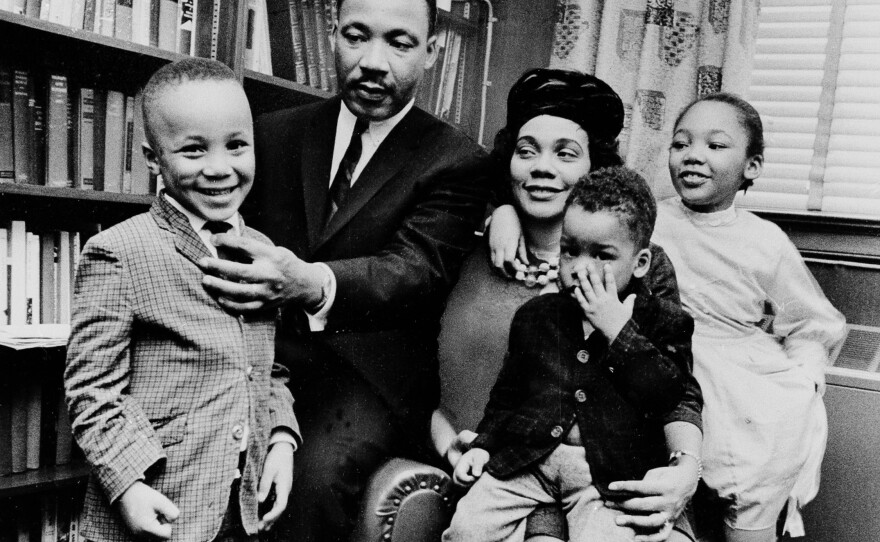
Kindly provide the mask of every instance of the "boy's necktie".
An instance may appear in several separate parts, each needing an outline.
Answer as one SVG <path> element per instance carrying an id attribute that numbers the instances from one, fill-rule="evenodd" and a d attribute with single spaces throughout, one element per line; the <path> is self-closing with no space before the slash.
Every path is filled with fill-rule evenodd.
<path id="1" fill-rule="evenodd" d="M 328 202 L 326 214 L 326 223 L 344 203 L 349 192 L 354 171 L 360 159 L 362 152 L 362 145 L 361 136 L 369 127 L 369 123 L 357 118 L 349 145 L 340 162 L 338 169 L 329 189 L 330 198 Z"/>
<path id="2" fill-rule="evenodd" d="M 226 233 L 232 229 L 232 225 L 227 222 L 221 221 L 208 221 L 204 224 L 203 229 L 208 231 L 213 234 L 217 234 Z M 237 259 L 231 251 L 227 250 L 223 247 L 216 247 L 218 258 L 226 260 L 237 261 Z"/>

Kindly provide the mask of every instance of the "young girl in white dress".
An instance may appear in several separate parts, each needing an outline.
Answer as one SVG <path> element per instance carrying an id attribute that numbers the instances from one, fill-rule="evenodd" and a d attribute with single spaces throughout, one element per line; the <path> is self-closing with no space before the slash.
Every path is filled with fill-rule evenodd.
<path id="1" fill-rule="evenodd" d="M 708 488 L 725 502 L 724 531 L 727 542 L 760 542 L 776 540 L 776 521 L 787 503 L 786 531 L 795 536 L 804 534 L 799 509 L 816 495 L 827 434 L 827 420 L 822 398 L 825 386 L 824 371 L 829 352 L 844 337 L 844 318 L 827 300 L 792 243 L 777 226 L 733 205 L 736 192 L 748 188 L 763 170 L 763 137 L 760 116 L 749 103 L 731 94 L 711 94 L 684 108 L 676 122 L 670 152 L 669 169 L 678 197 L 660 203 L 653 241 L 664 247 L 675 267 L 683 305 L 696 321 L 693 339 L 694 371 L 704 394 L 703 478 Z"/>

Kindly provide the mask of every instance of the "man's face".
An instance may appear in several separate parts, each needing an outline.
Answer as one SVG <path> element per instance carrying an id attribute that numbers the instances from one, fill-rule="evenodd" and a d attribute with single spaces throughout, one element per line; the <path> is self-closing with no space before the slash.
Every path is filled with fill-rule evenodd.
<path id="1" fill-rule="evenodd" d="M 394 116 L 413 98 L 424 71 L 432 66 L 436 59 L 435 36 L 429 36 L 428 6 L 424 0 L 345 0 L 338 15 L 337 25 L 334 30 L 335 60 L 343 99 L 350 110 L 357 116 L 365 120 L 380 121 Z"/>

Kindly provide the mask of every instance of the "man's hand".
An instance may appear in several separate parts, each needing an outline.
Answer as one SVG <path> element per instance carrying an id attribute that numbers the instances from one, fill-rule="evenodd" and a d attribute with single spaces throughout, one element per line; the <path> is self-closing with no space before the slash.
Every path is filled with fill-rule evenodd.
<path id="1" fill-rule="evenodd" d="M 618 502 L 606 502 L 607 506 L 623 511 L 626 514 L 616 517 L 617 525 L 633 527 L 639 533 L 649 533 L 654 530 L 652 534 L 640 534 L 635 537 L 635 542 L 661 542 L 666 540 L 671 532 L 674 522 L 682 512 L 696 490 L 698 478 L 697 472 L 698 468 L 695 459 L 682 457 L 683 461 L 679 465 L 656 468 L 648 471 L 642 480 L 619 481 L 610 483 L 609 489 L 630 491 L 643 495 Z"/>
<path id="2" fill-rule="evenodd" d="M 580 287 L 574 289 L 574 295 L 581 307 L 587 320 L 607 338 L 610 344 L 614 340 L 632 316 L 635 299 L 635 295 L 631 294 L 622 302 L 620 301 L 615 278 L 609 264 L 604 264 L 601 271 L 591 262 L 587 262 L 586 267 L 575 270 Z"/>
<path id="3" fill-rule="evenodd" d="M 258 500 L 261 504 L 266 502 L 270 495 L 274 493 L 274 501 L 271 509 L 260 518 L 259 527 L 260 532 L 268 531 L 279 517 L 286 507 L 291 489 L 293 476 L 294 455 L 293 446 L 287 442 L 277 442 L 271 446 L 266 458 L 262 475 L 260 480 L 258 492 Z"/>
<path id="4" fill-rule="evenodd" d="M 225 308 L 234 312 L 248 312 L 277 307 L 291 301 L 308 308 L 316 306 L 322 298 L 322 288 L 327 272 L 318 265 L 305 262 L 285 248 L 266 245 L 250 239 L 229 234 L 217 234 L 211 237 L 215 245 L 240 254 L 253 262 L 248 264 L 213 258 L 204 258 L 198 264 L 207 275 L 202 279 L 204 287 L 218 296 L 219 303 Z"/>
<path id="5" fill-rule="evenodd" d="M 172 532 L 172 524 L 178 517 L 180 512 L 176 506 L 164 495 L 141 481 L 137 481 L 121 495 L 117 503 L 122 520 L 136 537 L 151 540 L 167 540 L 171 538 Z"/>
<path id="6" fill-rule="evenodd" d="M 489 452 L 480 448 L 472 448 L 461 457 L 454 470 L 453 477 L 454 482 L 460 486 L 467 487 L 471 485 L 482 475 L 484 467 L 488 462 L 490 458 Z"/>

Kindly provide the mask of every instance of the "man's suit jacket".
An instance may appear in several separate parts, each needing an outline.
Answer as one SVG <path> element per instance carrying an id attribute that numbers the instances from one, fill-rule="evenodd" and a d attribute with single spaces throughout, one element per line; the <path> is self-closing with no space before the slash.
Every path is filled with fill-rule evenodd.
<path id="1" fill-rule="evenodd" d="M 342 207 L 324 224 L 336 124 L 341 103 L 339 98 L 269 114 L 258 119 L 256 127 L 257 174 L 248 217 L 277 244 L 288 248 L 306 261 L 327 263 L 335 274 L 338 289 L 326 332 L 310 333 L 298 307 L 285 311 L 280 339 L 294 375 L 305 375 L 293 383 L 307 385 L 309 369 L 339 362 L 354 367 L 404 419 L 412 415 L 423 417 L 438 404 L 437 334 L 446 296 L 457 278 L 464 257 L 474 244 L 474 233 L 484 216 L 488 191 L 487 162 L 481 149 L 465 135 L 414 107 L 387 136 L 356 181 Z"/>
<path id="2" fill-rule="evenodd" d="M 598 330 L 584 340 L 583 313 L 576 300 L 566 293 L 547 294 L 530 300 L 518 310 L 512 322 L 507 356 L 486 408 L 474 445 L 490 452 L 491 458 L 486 470 L 501 479 L 510 476 L 542 459 L 563 440 L 576 422 L 594 482 L 605 497 L 619 497 L 607 487 L 611 481 L 642 479 L 648 469 L 666 465 L 667 452 L 663 426 L 673 421 L 687 421 L 701 428 L 702 394 L 692 371 L 691 338 L 694 320 L 676 303 L 654 297 L 636 279 L 630 292 L 637 294 L 632 316 L 611 344 Z"/>
<path id="3" fill-rule="evenodd" d="M 249 533 L 257 531 L 256 489 L 273 428 L 287 428 L 299 435 L 284 367 L 272 362 L 277 310 L 243 317 L 225 312 L 201 285 L 203 274 L 195 262 L 211 255 L 184 215 L 159 196 L 149 212 L 134 217 L 93 237 L 84 247 L 77 275 L 65 383 L 76 438 L 93 468 L 87 494 L 82 529 L 87 540 L 131 540 L 115 508 L 109 505 L 139 478 L 172 500 L 182 513 L 173 526 L 173 540 L 190 542 L 211 540 L 219 530 L 238 465 L 243 427 L 248 426 L 247 463 L 242 477 L 240 497 L 242 522 Z M 270 244 L 263 235 L 242 225 L 243 236 Z"/>

